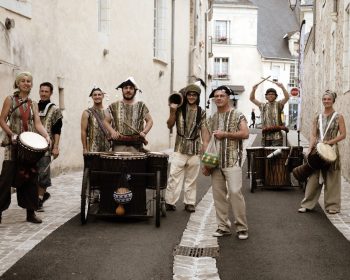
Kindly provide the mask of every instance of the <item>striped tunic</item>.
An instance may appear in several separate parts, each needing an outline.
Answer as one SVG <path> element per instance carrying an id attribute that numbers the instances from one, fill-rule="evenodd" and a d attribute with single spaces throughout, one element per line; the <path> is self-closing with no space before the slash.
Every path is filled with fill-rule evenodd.
<path id="1" fill-rule="evenodd" d="M 216 139 L 216 146 L 219 153 L 219 167 L 222 168 L 233 167 L 242 156 L 241 154 L 242 140 L 237 140 L 225 138 L 221 140 Z M 232 108 L 228 112 L 220 113 L 216 112 L 210 119 L 209 122 L 210 131 L 219 130 L 229 132 L 235 132 L 239 131 L 239 127 L 242 120 L 246 121 L 246 117 L 239 111 Z"/>
<path id="2" fill-rule="evenodd" d="M 261 114 L 261 119 L 263 128 L 265 128 L 273 126 L 279 126 L 283 125 L 281 116 L 283 109 L 284 105 L 279 101 L 276 101 L 272 102 L 262 103 L 259 107 Z M 262 136 L 267 138 L 265 139 L 267 140 L 278 140 L 283 138 L 282 132 L 280 131 L 276 131 L 278 132 L 272 132 L 266 133 Z"/>
<path id="3" fill-rule="evenodd" d="M 196 120 L 197 118 L 197 113 L 199 112 L 198 107 L 194 110 L 190 109 L 187 105 L 186 112 L 186 120 L 184 120 L 183 115 L 181 110 L 177 110 L 176 123 L 177 132 L 174 151 L 177 152 L 188 155 L 198 155 L 200 150 L 201 142 L 199 137 L 201 128 L 206 127 L 206 114 L 204 110 L 201 110 L 201 114 L 200 121 L 197 126 Z"/>

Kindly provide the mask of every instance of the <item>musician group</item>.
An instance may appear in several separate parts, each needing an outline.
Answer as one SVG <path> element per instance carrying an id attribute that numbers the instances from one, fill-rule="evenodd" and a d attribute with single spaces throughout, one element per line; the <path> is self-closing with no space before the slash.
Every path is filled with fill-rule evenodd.
<path id="1" fill-rule="evenodd" d="M 175 99 L 169 98 L 169 114 L 167 125 L 170 130 L 176 125 L 176 134 L 175 145 L 165 192 L 165 205 L 167 211 L 175 211 L 182 189 L 184 193 L 184 209 L 189 212 L 195 212 L 196 200 L 196 183 L 200 170 L 206 176 L 211 176 L 214 202 L 218 227 L 213 236 L 219 237 L 233 234 L 231 230 L 232 224 L 229 218 L 229 209 L 233 209 L 235 232 L 240 240 L 248 239 L 248 227 L 245 201 L 242 192 L 242 141 L 250 136 L 246 117 L 231 105 L 230 98 L 234 93 L 228 86 L 220 86 L 212 91 L 209 97 L 216 104 L 217 112 L 208 119 L 204 110 L 199 106 L 201 89 L 195 82 L 182 89 Z M 46 189 L 51 186 L 49 168 L 51 161 L 59 155 L 59 143 L 62 125 L 62 115 L 57 107 L 49 101 L 54 87 L 49 83 L 43 83 L 40 87 L 40 100 L 38 104 L 28 98 L 34 80 L 29 72 L 23 72 L 17 75 L 14 85 L 16 92 L 5 99 L 0 117 L 0 125 L 7 136 L 1 145 L 5 148 L 5 157 L 0 178 L 0 223 L 2 212 L 9 207 L 11 196 L 11 187 L 15 187 L 19 206 L 27 210 L 27 222 L 41 223 L 41 219 L 35 213 L 50 196 Z M 104 94 L 103 89 L 96 87 L 89 93 L 94 105 L 83 112 L 81 120 L 81 140 L 84 154 L 109 151 L 118 152 L 148 152 L 144 147 L 147 143 L 146 137 L 153 125 L 153 120 L 146 104 L 142 101 L 138 101 L 135 97 L 140 88 L 131 76 L 115 88 L 122 91 L 122 99 L 111 104 L 105 109 L 103 104 Z M 303 213 L 313 209 L 317 203 L 323 184 L 325 188 L 325 208 L 331 214 L 338 213 L 340 209 L 340 161 L 337 143 L 346 137 L 345 125 L 343 116 L 332 108 L 336 98 L 335 92 L 326 91 L 321 98 L 325 110 L 315 117 L 311 134 L 309 154 L 315 153 L 326 162 L 328 157 L 322 153 L 321 148 L 317 149 L 319 143 L 331 146 L 336 155 L 336 159 L 322 169 L 313 167 L 306 186 L 305 196 L 298 211 Z M 282 122 L 281 113 L 290 96 L 282 83 L 265 79 L 251 88 L 250 101 L 260 108 L 263 129 L 262 146 L 283 146 L 283 130 L 287 131 Z M 25 132 L 34 132 L 39 134 L 47 141 L 48 151 L 38 161 L 21 160 L 19 147 L 26 146 L 20 136 Z M 266 102 L 255 99 L 255 92 L 259 85 L 269 80 L 282 90 L 284 98 L 277 102 L 278 93 L 274 88 L 268 89 L 265 94 Z M 215 147 L 218 163 L 213 166 L 201 162 L 202 156 L 210 147 Z"/>

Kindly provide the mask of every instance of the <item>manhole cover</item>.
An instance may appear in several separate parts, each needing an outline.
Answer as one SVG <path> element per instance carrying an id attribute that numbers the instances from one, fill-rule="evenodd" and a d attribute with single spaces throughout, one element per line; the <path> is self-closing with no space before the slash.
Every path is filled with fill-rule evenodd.
<path id="1" fill-rule="evenodd" d="M 218 257 L 219 255 L 219 247 L 212 247 L 204 248 L 194 247 L 180 246 L 176 246 L 174 249 L 173 253 L 174 257 L 175 255 L 179 255 L 195 257 Z"/>

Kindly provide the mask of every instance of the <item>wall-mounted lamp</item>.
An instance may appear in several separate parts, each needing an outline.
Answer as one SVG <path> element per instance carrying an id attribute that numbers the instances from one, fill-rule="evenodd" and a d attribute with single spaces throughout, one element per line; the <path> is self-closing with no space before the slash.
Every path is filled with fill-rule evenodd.
<path id="1" fill-rule="evenodd" d="M 15 23 L 14 19 L 6 18 L 5 21 L 5 26 L 7 30 L 8 30 L 15 27 Z"/>
<path id="2" fill-rule="evenodd" d="M 160 70 L 159 73 L 159 78 L 160 78 L 164 75 L 164 71 L 162 70 Z"/>
<path id="3" fill-rule="evenodd" d="M 289 0 L 289 1 L 290 8 L 293 12 L 295 8 L 296 8 L 298 0 Z"/>
<path id="4" fill-rule="evenodd" d="M 103 55 L 106 56 L 109 52 L 109 50 L 107 49 L 103 49 Z"/>

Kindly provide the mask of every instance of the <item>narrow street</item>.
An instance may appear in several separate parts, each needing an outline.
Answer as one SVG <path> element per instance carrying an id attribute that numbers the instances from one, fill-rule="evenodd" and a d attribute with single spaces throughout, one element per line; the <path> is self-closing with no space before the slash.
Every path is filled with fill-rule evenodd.
<path id="1" fill-rule="evenodd" d="M 244 192 L 246 200 L 249 226 L 249 239 L 245 241 L 238 240 L 235 235 L 218 239 L 219 247 L 219 255 L 216 259 L 219 278 L 210 278 L 204 274 L 197 279 L 277 279 L 348 279 L 350 275 L 350 267 L 348 257 L 350 253 L 350 243 L 331 223 L 319 206 L 315 211 L 305 214 L 296 212 L 304 192 L 299 188 L 272 190 L 258 189 L 254 194 L 248 191 L 248 181 L 245 174 L 247 163 L 245 162 L 243 171 L 244 185 Z M 174 259 L 173 250 L 179 244 L 190 215 L 184 211 L 180 201 L 175 212 L 167 212 L 167 217 L 162 217 L 160 229 L 155 227 L 154 220 L 122 222 L 111 219 L 95 219 L 82 226 L 78 214 L 50 234 L 5 272 L 0 279 L 173 279 Z M 51 222 L 49 217 L 56 214 L 57 206 L 70 200 L 74 201 L 76 214 L 79 209 L 79 185 L 75 184 L 70 197 L 67 192 L 65 198 L 58 191 L 48 203 L 41 215 L 44 219 L 43 227 Z M 8 211 L 0 228 L 2 237 L 12 227 L 22 223 L 22 227 L 28 224 L 21 221 L 19 210 L 13 209 Z M 207 192 L 210 185 L 209 179 L 200 175 L 197 199 L 198 203 Z M 61 180 L 62 188 L 67 188 L 67 184 L 75 181 L 65 174 L 67 180 Z M 17 242 L 25 238 L 26 232 L 18 236 Z M 253 145 L 259 145 L 260 139 L 258 135 Z M 16 222 L 11 221 L 11 215 L 18 217 Z"/>

